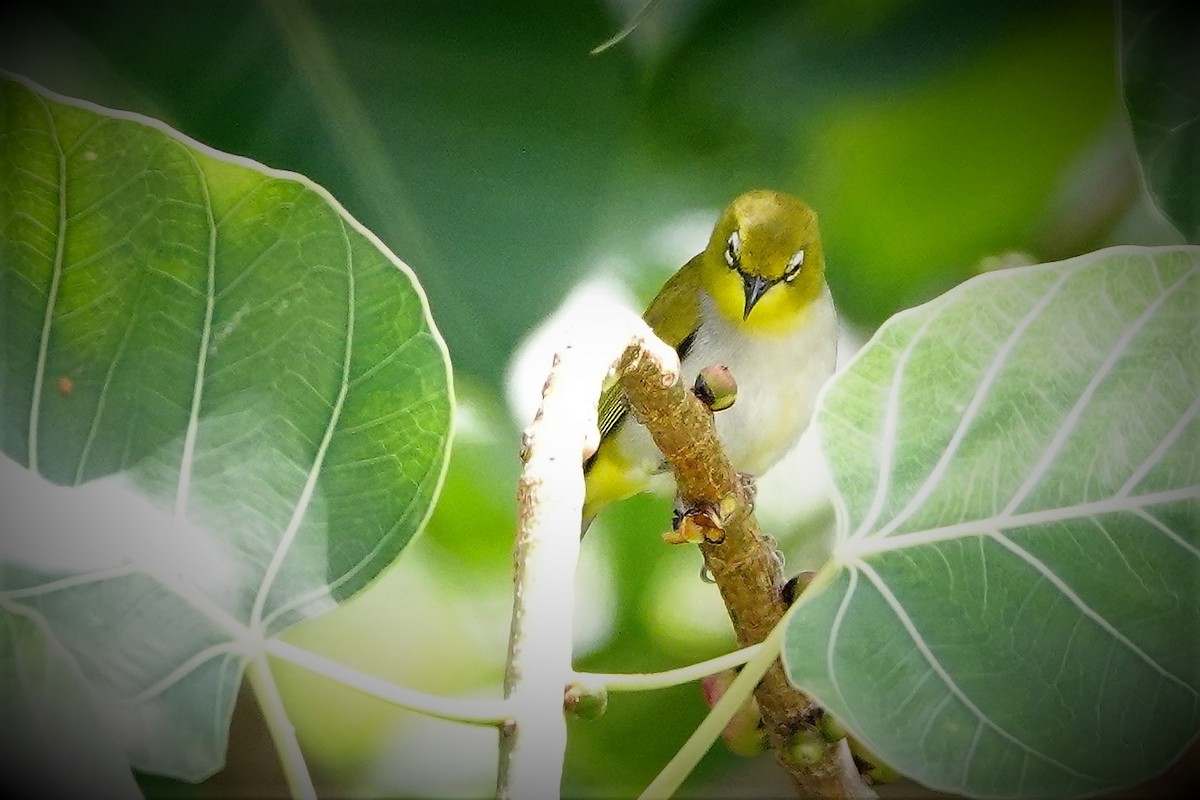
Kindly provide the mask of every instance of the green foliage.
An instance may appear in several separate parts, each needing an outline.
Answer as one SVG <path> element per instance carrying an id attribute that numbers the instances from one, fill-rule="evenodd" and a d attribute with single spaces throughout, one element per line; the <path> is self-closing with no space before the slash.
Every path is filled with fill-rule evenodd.
<path id="1" fill-rule="evenodd" d="M 95 682 L 100 721 L 80 702 L 79 731 L 132 731 L 126 753 L 139 767 L 195 778 L 219 767 L 244 650 L 306 616 L 288 640 L 402 684 L 457 695 L 498 686 L 507 611 L 519 427 L 498 399 L 513 349 L 582 276 L 606 270 L 647 293 L 699 247 L 678 232 L 753 185 L 804 195 L 820 212 L 841 317 L 865 329 L 971 275 L 984 257 L 1017 250 L 1046 261 L 1111 243 L 1172 244 L 1176 234 L 1130 213 L 1141 187 L 1107 179 L 1129 165 L 1116 89 L 1112 7 L 1091 2 L 966 4 L 952 0 L 660 2 L 624 43 L 588 57 L 640 4 L 612 0 L 394 3 L 84 2 L 48 0 L 0 15 L 0 63 L 73 95 L 158 117 L 213 147 L 297 171 L 328 189 L 387 246 L 382 247 L 312 183 L 189 144 L 163 127 L 93 112 L 5 83 L 0 115 L 0 443 L 12 459 L 72 488 L 54 487 L 2 459 L 5 515 L 0 592 L 15 619 L 0 647 L 9 664 L 47 664 L 48 685 L 72 699 L 73 673 Z M 988 715 L 1021 715 L 1035 696 L 1044 715 L 1018 732 L 1068 764 L 1099 763 L 1096 786 L 1127 782 L 1164 764 L 1196 727 L 1194 699 L 1174 707 L 1091 704 L 1105 692 L 1184 691 L 1128 650 L 1003 542 L 1023 546 L 1123 635 L 1195 687 L 1194 665 L 1194 560 L 1158 558 L 1170 542 L 1148 519 L 1121 517 L 1110 547 L 1071 546 L 1101 529 L 1062 521 L 1048 537 L 1017 529 L 995 537 L 880 550 L 879 525 L 841 549 L 793 623 L 788 664 L 872 748 L 924 783 L 999 793 L 1023 763 L 996 761 L 1003 736 L 950 735 L 958 704 L 925 675 L 911 636 L 864 569 L 846 567 L 849 553 L 875 571 L 963 688 L 987 683 Z M 1052 268 L 987 280 L 1008 316 L 960 305 L 966 289 L 895 321 L 839 384 L 826 410 L 878 426 L 891 405 L 863 376 L 904 375 L 902 429 L 880 520 L 906 507 L 943 454 L 998 335 L 1041 298 L 1018 296 Z M 584 543 L 585 570 L 604 578 L 581 593 L 588 640 L 577 647 L 580 669 L 659 670 L 717 654 L 731 643 L 715 589 L 697 581 L 697 554 L 661 546 L 668 502 L 641 496 L 611 510 Z M 1081 302 L 1039 319 L 1044 347 L 1023 354 L 986 397 L 1017 391 L 1021 439 L 981 438 L 981 416 L 897 536 L 982 514 L 986 488 L 1029 478 L 1034 447 L 1054 441 L 1046 429 L 1082 395 L 1065 376 L 1095 366 L 1110 314 L 1136 314 L 1150 266 L 1110 254 L 1073 277 Z M 272 665 L 311 764 L 341 790 L 439 792 L 463 772 L 491 781 L 478 741 L 396 719 L 396 709 L 294 667 Z M 1173 222 L 1195 240 L 1195 104 L 1185 27 L 1123 3 L 1121 75 L 1149 188 Z M 572 726 L 566 793 L 620 796 L 643 788 L 705 712 L 700 692 L 689 686 L 613 698 L 604 719 Z M 1080 417 L 1096 443 L 1137 440 L 1168 420 L 1195 376 L 1195 327 L 1155 353 L 1176 353 L 1175 367 L 1145 374 L 1142 387 Z M 437 508 L 404 560 L 352 603 L 343 602 L 395 558 L 429 511 L 450 434 L 445 358 L 422 304 L 424 290 L 454 357 L 464 413 Z M 843 527 L 870 510 L 879 476 L 871 449 L 840 448 L 834 461 Z M 1137 456 L 1117 450 L 1081 471 L 1050 472 L 1029 502 L 1077 503 Z M 835 668 L 854 661 L 850 633 L 865 654 L 844 703 L 830 693 L 823 639 L 847 596 Z M 694 776 L 696 792 L 745 790 L 719 747 Z M 777 498 L 812 488 L 798 471 L 761 483 L 760 519 L 783 519 Z M 935 311 L 945 336 L 924 335 L 905 369 L 891 369 L 901 334 Z M 51 122 L 66 147 L 68 236 L 58 237 L 58 167 Z M 1173 516 L 1145 512 L 1195 548 L 1195 500 Z M 785 549 L 815 552 L 810 531 L 778 527 Z M 64 256 L 53 314 L 46 301 L 57 242 Z M 40 388 L 36 448 L 28 440 L 35 382 Z M 776 774 L 771 763 L 751 762 L 756 788 Z M 347 301 L 346 246 L 354 256 L 355 303 Z M 821 424 L 849 442 L 864 440 L 829 416 Z M 1141 757 L 1118 751 L 1122 736 L 1148 749 Z M 188 527 L 173 520 L 184 484 Z M 389 254 L 411 263 L 424 289 Z M 311 468 L 328 432 L 324 465 Z M 1005 618 L 1028 595 L 1030 611 Z"/>
<path id="2" fill-rule="evenodd" d="M 871 94 L 828 112 L 823 133 L 808 155 L 813 183 L 812 200 L 829 220 L 828 246 L 850 268 L 834 286 L 838 300 L 860 319 L 876 325 L 897 310 L 896 299 L 912 305 L 971 276 L 978 254 L 1017 249 L 1039 252 L 1056 248 L 1040 230 L 1045 206 L 1061 179 L 1060 166 L 1093 142 L 1116 100 L 1114 86 L 1098 77 L 1112 73 L 1111 20 L 1067 12 L 949 65 L 941 81 L 898 96 L 889 93 Z M 850 218 L 871 236 L 850 235 L 838 221 Z"/>
<path id="3" fill-rule="evenodd" d="M 1195 78 L 1200 72 L 1200 49 L 1195 44 L 1200 25 L 1200 11 L 1194 3 L 1166 0 L 1132 0 L 1121 4 L 1121 72 L 1129 116 L 1145 179 L 1156 202 L 1190 242 L 1200 241 L 1200 194 L 1196 190 L 1196 176 L 1200 169 L 1200 82 Z"/>
<path id="4" fill-rule="evenodd" d="M 169 14 L 141 1 L 99 5 L 48 0 L 38 5 L 47 21 L 10 27 L 23 36 L 0 60 L 61 91 L 161 118 L 211 146 L 300 172 L 322 185 L 418 272 L 459 370 L 496 389 L 517 343 L 601 257 L 634 260 L 627 277 L 637 282 L 663 229 L 683 214 L 718 210 L 740 191 L 762 185 L 804 196 L 821 215 L 835 298 L 844 317 L 872 328 L 897 310 L 928 299 L 968 275 L 973 264 L 1000 249 L 1066 256 L 1040 216 L 1081 153 L 1099 138 L 1118 101 L 1113 65 L 1111 6 L 1094 2 L 965 4 L 956 0 L 877 0 L 805 3 L 774 0 L 660 3 L 629 41 L 592 58 L 587 52 L 622 26 L 625 4 L 588 0 L 293 3 L 281 15 L 271 3 L 175 2 Z M 1104 231 L 1078 232 L 1088 248 Z"/>
<path id="5" fill-rule="evenodd" d="M 891 766 L 937 789 L 991 797 L 1069 796 L 1108 789 L 1147 778 L 1166 766 L 1200 730 L 1200 471 L 1197 444 L 1200 433 L 1200 326 L 1194 312 L 1200 296 L 1200 247 L 1156 250 L 1121 248 L 1051 265 L 1010 270 L 972 280 L 930 303 L 894 317 L 826 389 L 815 417 L 835 486 L 838 531 L 831 562 L 800 600 L 784 646 L 788 674 Z"/>
<path id="6" fill-rule="evenodd" d="M 264 639 L 355 594 L 388 566 L 428 517 L 443 471 L 450 430 L 449 362 L 408 270 L 322 191 L 305 180 L 207 149 L 155 122 L 60 99 L 23 82 L 2 80 L 0 141 L 4 340 L 0 360 L 4 453 L 30 472 L 4 468 L 15 528 L 8 528 L 0 597 L 45 621 L 109 705 L 121 709 L 129 758 L 141 769 L 193 780 L 209 775 L 222 764 L 227 723 L 246 659 Z"/>

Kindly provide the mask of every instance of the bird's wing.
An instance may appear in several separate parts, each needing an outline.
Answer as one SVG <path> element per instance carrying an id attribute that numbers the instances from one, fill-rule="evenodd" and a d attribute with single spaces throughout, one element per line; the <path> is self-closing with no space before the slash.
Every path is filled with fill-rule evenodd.
<path id="1" fill-rule="evenodd" d="M 666 343 L 675 348 L 681 359 L 685 356 L 700 322 L 699 294 L 700 290 L 700 262 L 702 254 L 696 256 L 670 278 L 651 302 L 643 317 L 654 332 Z M 628 412 L 628 401 L 615 379 L 605 386 L 599 401 L 598 419 L 602 442 L 618 429 Z"/>

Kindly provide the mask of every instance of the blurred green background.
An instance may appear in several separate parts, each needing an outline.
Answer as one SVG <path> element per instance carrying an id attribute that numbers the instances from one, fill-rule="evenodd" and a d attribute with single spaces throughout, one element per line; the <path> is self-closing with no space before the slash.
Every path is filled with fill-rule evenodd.
<path id="1" fill-rule="evenodd" d="M 0 10 L 0 65 L 62 93 L 153 116 L 214 147 L 307 175 L 324 186 L 417 272 L 453 358 L 460 413 L 450 474 L 429 530 L 385 577 L 342 609 L 291 632 L 291 640 L 416 689 L 498 695 L 507 634 L 519 432 L 525 414 L 508 406 L 513 359 L 521 344 L 581 282 L 602 276 L 643 302 L 702 242 L 719 208 L 744 189 L 763 185 L 801 195 L 821 214 L 832 290 L 851 338 L 864 336 L 891 314 L 1010 259 L 1055 260 L 1115 243 L 1158 244 L 1180 241 L 1145 196 L 1120 96 L 1114 6 L 1104 2 L 966 4 L 958 0 L 666 1 L 627 40 L 601 55 L 588 55 L 641 6 L 640 0 L 237 2 L 49 2 Z M 732 638 L 714 589 L 698 580 L 699 554 L 660 544 L 668 513 L 664 499 L 641 497 L 612 510 L 585 543 L 578 604 L 579 666 L 598 671 L 666 669 L 726 651 Z M 311 765 L 326 792 L 477 796 L 490 791 L 496 754 L 495 733 L 417 719 L 280 664 L 280 680 Z M 602 797 L 636 794 L 666 762 L 706 711 L 695 685 L 651 694 L 614 696 L 605 718 L 572 726 L 566 793 Z M 197 789 L 148 780 L 152 794 L 279 794 L 283 781 L 251 704 L 236 714 L 228 769 Z M 684 791 L 697 796 L 776 796 L 787 789 L 769 758 L 737 760 L 717 748 Z M 771 514 L 766 514 L 789 555 L 788 571 L 816 566 L 827 510 Z"/>

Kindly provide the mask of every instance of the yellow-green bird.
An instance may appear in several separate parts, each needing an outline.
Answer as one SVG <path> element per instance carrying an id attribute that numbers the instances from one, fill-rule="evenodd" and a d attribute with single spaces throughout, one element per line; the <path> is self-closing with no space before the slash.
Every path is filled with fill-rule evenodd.
<path id="1" fill-rule="evenodd" d="M 674 274 L 651 302 L 643 317 L 656 334 L 680 353 L 682 378 L 691 384 L 702 369 L 714 364 L 727 366 L 737 384 L 736 403 L 715 415 L 716 431 L 735 469 L 751 476 L 761 476 L 793 447 L 811 418 L 817 393 L 834 370 L 837 340 L 837 319 L 825 278 L 825 265 L 815 212 L 801 200 L 773 190 L 753 190 L 739 196 L 721 213 L 705 249 Z M 647 489 L 670 487 L 670 473 L 646 429 L 629 414 L 625 396 L 615 384 L 606 389 L 599 403 L 601 445 L 585 466 L 584 530 L 605 505 Z"/>

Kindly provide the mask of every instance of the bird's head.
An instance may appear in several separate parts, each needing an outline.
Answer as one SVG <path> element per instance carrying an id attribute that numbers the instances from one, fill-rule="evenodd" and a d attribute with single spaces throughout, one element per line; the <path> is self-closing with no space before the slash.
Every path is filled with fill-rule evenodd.
<path id="1" fill-rule="evenodd" d="M 803 321 L 805 309 L 822 294 L 824 282 L 824 259 L 815 212 L 798 198 L 770 190 L 753 190 L 736 197 L 719 218 L 702 258 L 702 283 L 722 315 L 733 324 L 764 333 L 787 331 Z"/>

